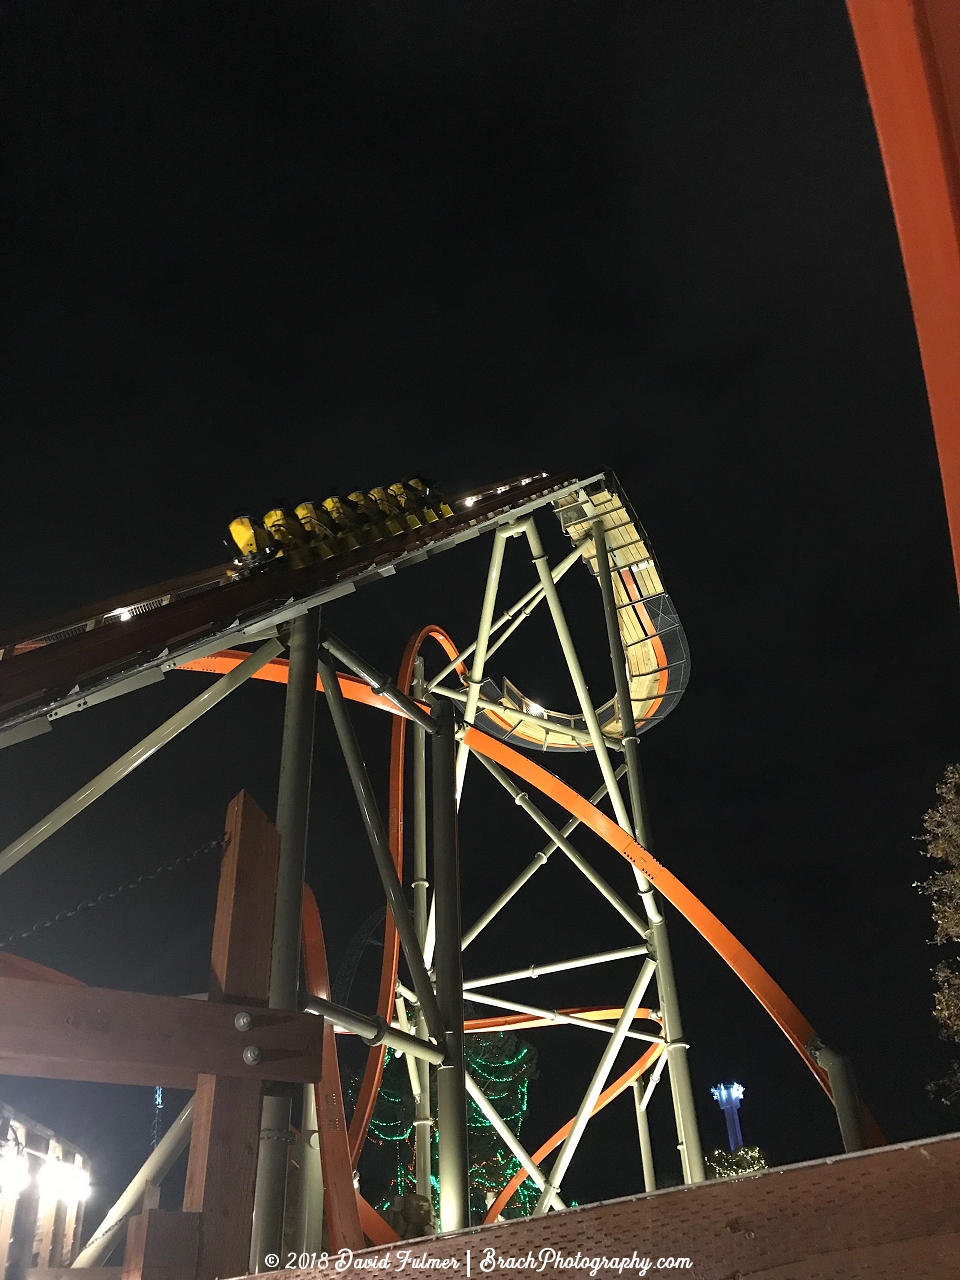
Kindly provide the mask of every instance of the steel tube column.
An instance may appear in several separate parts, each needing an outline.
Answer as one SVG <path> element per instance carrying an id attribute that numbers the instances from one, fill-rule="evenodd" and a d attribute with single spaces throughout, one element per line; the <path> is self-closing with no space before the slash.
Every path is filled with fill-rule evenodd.
<path id="1" fill-rule="evenodd" d="M 296 1009 L 299 990 L 301 923 L 313 755 L 318 657 L 319 608 L 293 621 L 290 634 L 288 679 L 281 756 L 276 825 L 281 839 L 270 990 L 270 1008 Z"/>
<path id="2" fill-rule="evenodd" d="M 419 1003 L 424 1013 L 430 1035 L 441 1045 L 444 1040 L 443 1021 L 392 858 L 386 833 L 375 797 L 335 671 L 322 649 L 318 661 L 318 668 L 333 722 L 358 803 L 376 865 L 397 930 Z"/>
<path id="3" fill-rule="evenodd" d="M 645 937 L 650 933 L 650 925 L 643 922 L 639 917 L 576 850 L 562 834 L 540 811 L 502 768 L 482 754 L 476 753 L 479 760 L 513 797 L 515 801 L 550 837 L 553 843 L 560 849 L 636 931 Z"/>
<path id="4" fill-rule="evenodd" d="M 519 1141 L 516 1136 L 470 1074 L 466 1072 L 466 1086 L 469 1096 L 500 1137 L 504 1144 L 524 1168 L 541 1191 L 547 1182 L 545 1176 Z M 558 1195 L 555 1199 L 561 1208 L 566 1207 Z"/>
<path id="5" fill-rule="evenodd" d="M 547 602 L 568 668 L 608 791 L 618 823 L 632 835 L 633 833 L 600 725 L 579 661 L 576 651 L 533 517 L 529 515 L 523 523 L 534 563 L 538 572 Z"/>
<path id="6" fill-rule="evenodd" d="M 646 1107 L 642 1105 L 643 1077 L 633 1082 L 634 1099 L 645 1191 L 649 1193 L 657 1189 L 651 1137 Z"/>
<path id="7" fill-rule="evenodd" d="M 464 981 L 464 991 L 473 990 L 480 987 L 528 979 L 533 979 L 546 974 L 551 974 L 605 963 L 646 954 L 648 949 L 644 943 L 636 946 L 574 958 L 566 961 L 536 965 L 532 964 L 523 969 L 508 971 Z"/>
<path id="8" fill-rule="evenodd" d="M 436 913 L 436 944 L 435 965 L 437 997 L 445 1031 L 446 1060 L 437 1070 L 440 1203 L 440 1223 L 443 1233 L 469 1226 L 468 1164 L 465 1073 L 463 1051 L 463 1007 L 456 779 L 456 747 L 453 709 L 444 701 L 432 710 L 438 728 L 432 739 L 433 846 Z"/>
<path id="9" fill-rule="evenodd" d="M 323 1247 L 324 1198 L 321 1159 L 319 1148 L 319 1129 L 314 1086 L 306 1086 L 303 1091 L 303 1107 L 300 1130 L 301 1138 L 299 1153 L 301 1160 L 299 1196 L 297 1207 L 297 1234 L 300 1252 L 319 1253 Z"/>
<path id="10" fill-rule="evenodd" d="M 686 1183 L 702 1182 L 706 1177 L 679 1005 L 666 922 L 649 881 L 636 869 L 638 885 L 650 923 L 657 962 L 657 986 L 663 1018 L 664 1035 L 669 1049 L 670 1082 L 684 1179 Z M 652 852 L 636 733 L 631 703 L 625 653 L 620 632 L 603 520 L 596 520 L 592 524 L 611 660 L 614 673 L 635 838 L 643 847 Z"/>
<path id="11" fill-rule="evenodd" d="M 472 666 L 468 680 L 468 688 L 464 715 L 465 723 L 470 725 L 474 723 L 483 675 L 493 616 L 501 573 L 506 539 L 513 533 L 499 527 L 495 533 L 493 547 L 489 564 Z M 456 788 L 458 800 L 461 794 L 466 767 L 470 750 L 461 742 L 456 761 Z"/>
<path id="12" fill-rule="evenodd" d="M 508 1010 L 538 1018 L 550 1023 L 576 1026 L 608 1035 L 613 1035 L 616 1031 L 616 1026 L 603 1021 L 596 1021 L 550 1009 L 535 1006 L 511 1000 L 501 996 L 491 996 L 471 989 L 470 994 L 471 1002 Z M 664 1044 L 663 1036 L 626 1030 L 624 1037 L 647 1043 Z"/>
<path id="13" fill-rule="evenodd" d="M 853 1152 L 867 1149 L 868 1145 L 864 1129 L 862 1106 L 852 1065 L 849 1058 L 816 1040 L 810 1047 L 810 1053 L 827 1073 L 845 1152 Z"/>
<path id="14" fill-rule="evenodd" d="M 322 1017 L 345 1030 L 358 1036 L 371 1046 L 384 1044 L 401 1053 L 408 1053 L 438 1066 L 444 1059 L 444 1050 L 430 1041 L 419 1038 L 401 1030 L 394 1029 L 386 1020 L 378 1015 L 365 1015 L 318 997 L 313 997 L 303 1002 L 302 1011 Z"/>
<path id="15" fill-rule="evenodd" d="M 276 824 L 280 837 L 280 856 L 278 873 L 270 989 L 270 1008 L 296 1009 L 298 1000 L 303 883 L 305 868 L 314 737 L 319 626 L 319 608 L 292 621 L 289 642 L 289 666 L 281 754 Z M 284 1214 L 291 1113 L 290 1096 L 264 1096 L 252 1226 L 250 1264 L 253 1273 L 271 1269 L 264 1262 L 265 1256 L 282 1252 Z"/>
<path id="16" fill-rule="evenodd" d="M 97 1266 L 108 1256 L 116 1244 L 128 1218 L 137 1207 L 148 1184 L 158 1184 L 168 1172 L 189 1143 L 192 1130 L 194 1100 L 192 1096 L 140 1169 L 105 1216 L 90 1240 L 71 1265 L 73 1269 L 85 1269 Z"/>
<path id="17" fill-rule="evenodd" d="M 152 732 L 0 853 L 0 876 L 7 871 L 26 855 L 150 757 L 158 750 L 282 652 L 283 646 L 277 639 L 271 639 Z"/>
<path id="18" fill-rule="evenodd" d="M 413 726 L 413 898 L 414 926 L 419 945 L 425 954 L 429 915 L 427 861 L 427 808 L 426 731 L 416 722 Z M 416 1192 L 432 1205 L 432 1143 L 433 1121 L 430 1090 L 431 1076 L 429 1064 L 417 1059 L 414 1064 L 418 1074 L 419 1088 L 415 1092 L 414 1140 Z M 414 698 L 422 701 L 426 693 L 423 658 L 418 656 L 414 662 L 411 692 Z M 421 1010 L 418 1014 L 418 1025 L 421 1035 L 426 1035 L 426 1025 Z"/>
<path id="19" fill-rule="evenodd" d="M 508 634 L 501 637 L 488 650 L 488 657 L 498 647 L 544 598 L 541 585 L 537 585 L 527 592 L 495 621 L 491 624 L 490 633 L 497 631 L 513 618 L 519 611 L 522 615 L 509 630 Z M 428 689 L 432 691 L 462 662 L 476 651 L 476 640 L 448 663 L 429 683 Z M 552 572 L 553 579 L 556 583 L 582 555 L 582 550 L 578 547 L 554 568 Z"/>
<path id="20" fill-rule="evenodd" d="M 644 964 L 626 1002 L 613 1034 L 606 1047 L 551 1171 L 548 1182 L 540 1196 L 534 1214 L 545 1214 L 552 1204 L 575 1152 L 614 1062 L 626 1036 L 641 1000 L 652 978 L 656 966 L 654 961 L 647 959 Z"/>
<path id="21" fill-rule="evenodd" d="M 684 1179 L 686 1183 L 704 1182 L 706 1175 L 687 1055 L 687 1046 L 683 1039 L 683 1031 L 666 921 L 662 920 L 652 925 L 652 938 L 657 960 L 657 987 L 663 1021 L 664 1036 L 667 1044 L 669 1076 Z"/>
<path id="22" fill-rule="evenodd" d="M 552 839 L 545 848 L 537 853 L 531 862 L 464 935 L 462 942 L 462 950 L 466 948 L 504 907 L 535 872 L 545 865 L 553 851 L 559 846 Z M 567 838 L 579 824 L 579 819 L 574 817 L 567 822 L 560 833 Z M 604 783 L 590 799 L 590 803 L 594 804 L 606 794 L 607 787 Z M 618 779 L 625 770 L 625 765 L 621 765 L 616 774 Z"/>

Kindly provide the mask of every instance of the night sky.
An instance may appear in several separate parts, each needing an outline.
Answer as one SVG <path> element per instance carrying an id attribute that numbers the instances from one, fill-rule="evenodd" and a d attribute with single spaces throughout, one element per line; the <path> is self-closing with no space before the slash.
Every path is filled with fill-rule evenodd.
<path id="1" fill-rule="evenodd" d="M 424 472 L 452 493 L 531 470 L 616 470 L 647 529 L 690 640 L 693 677 L 680 707 L 641 741 L 658 855 L 767 966 L 824 1038 L 852 1055 L 865 1099 L 892 1141 L 960 1127 L 926 1091 L 951 1058 L 933 1023 L 929 907 L 912 885 L 930 872 L 916 839 L 946 763 L 959 759 L 957 597 L 928 408 L 896 236 L 857 54 L 841 0 L 647 3 L 493 0 L 406 4 L 230 0 L 5 0 L 0 8 L 3 145 L 3 625 L 22 623 L 222 561 L 230 518 Z M 244 786 L 273 814 L 283 697 L 276 686 L 244 688 L 8 874 L 0 892 L 0 936 L 27 928 L 217 837 L 228 800 Z M 673 938 L 705 1147 L 722 1145 L 725 1128 L 708 1086 L 733 1077 L 744 1082 L 743 1136 L 783 1164 L 840 1150 L 832 1109 L 778 1029 L 698 935 L 676 918 Z M 209 857 L 11 948 L 98 984 L 176 993 L 204 988 L 217 870 Z M 206 676 L 173 673 L 163 684 L 60 722 L 53 734 L 2 753 L 0 840 L 9 841 L 205 686 Z M 382 667 L 395 670 L 410 632 L 437 621 L 465 644 L 475 630 L 490 539 L 476 541 L 329 607 L 325 621 Z M 335 970 L 360 924 L 382 901 L 325 710 L 319 710 L 309 865 Z M 0 1096 L 89 1149 L 99 1181 L 92 1222 L 149 1151 L 150 1091 L 7 1079 Z M 522 905 L 467 952 L 467 975 L 629 943 L 627 928 L 587 894 L 557 855 Z M 475 769 L 468 776 L 462 831 L 464 920 L 472 921 L 544 841 Z M 529 1033 L 541 1055 L 522 1138 L 531 1150 L 572 1114 L 598 1055 L 600 1036 L 555 1029 Z M 629 1093 L 592 1125 L 564 1189 L 583 1202 L 642 1188 Z M 544 706 L 576 706 L 545 619 L 535 617 L 492 663 Z M 597 702 L 612 692 L 597 585 L 576 568 L 561 587 Z M 510 994 L 539 1003 L 597 1003 L 625 995 L 634 971 L 622 965 L 552 985 L 546 978 Z M 383 795 L 389 727 L 373 711 L 354 717 Z M 663 1181 L 679 1176 L 664 1088 L 652 1119 Z M 633 882 L 627 866 L 586 836 L 579 846 L 627 894 Z M 506 604 L 534 580 L 518 545 L 510 547 Z M 594 761 L 546 762 L 588 792 L 598 786 Z M 369 952 L 351 1001 L 372 1008 L 374 968 Z M 553 557 L 565 547 L 549 511 L 539 519 Z"/>

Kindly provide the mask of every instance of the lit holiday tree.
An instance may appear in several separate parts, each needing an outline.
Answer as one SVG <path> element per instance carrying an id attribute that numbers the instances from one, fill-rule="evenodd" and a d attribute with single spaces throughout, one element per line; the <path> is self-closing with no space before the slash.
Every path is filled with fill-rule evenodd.
<path id="1" fill-rule="evenodd" d="M 510 1031 L 467 1037 L 465 1049 L 466 1068 L 514 1134 L 518 1134 L 527 1108 L 528 1081 L 536 1076 L 536 1049 Z M 382 1082 L 369 1132 L 375 1142 L 396 1144 L 396 1171 L 389 1191 L 379 1207 L 384 1208 L 395 1198 L 415 1192 L 413 1136 L 414 1107 L 406 1065 L 387 1048 Z M 520 1168 L 518 1160 L 507 1152 L 498 1134 L 474 1104 L 468 1099 L 468 1140 L 470 1160 L 469 1180 L 472 1220 L 479 1223 L 493 1199 Z M 530 1179 L 525 1179 L 504 1210 L 503 1217 L 529 1217 L 540 1193 Z M 434 1209 L 438 1211 L 437 1138 L 435 1127 L 432 1138 L 433 1191 Z"/>

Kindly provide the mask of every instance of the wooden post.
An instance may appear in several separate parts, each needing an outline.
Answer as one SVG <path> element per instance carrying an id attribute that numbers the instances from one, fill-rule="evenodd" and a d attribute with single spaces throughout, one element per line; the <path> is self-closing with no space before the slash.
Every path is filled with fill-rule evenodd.
<path id="1" fill-rule="evenodd" d="M 201 1074 L 198 1079 L 183 1211 L 202 1213 L 197 1280 L 244 1274 L 248 1268 L 254 1185 L 260 1132 L 261 1081 Z M 280 844 L 278 832 L 244 791 L 232 801 L 227 814 L 225 850 L 220 880 L 213 942 L 209 1000 L 266 1009 L 269 999 L 275 903 Z"/>
<path id="2" fill-rule="evenodd" d="M 191 1280 L 196 1272 L 201 1214 L 173 1212 L 152 1208 L 131 1219 L 129 1224 L 121 1280 Z"/>
<path id="3" fill-rule="evenodd" d="M 248 1268 L 255 1174 L 259 1144 L 262 1078 L 200 1073 L 197 1077 L 193 1124 L 182 1213 L 168 1213 L 152 1207 L 130 1220 L 122 1280 L 204 1280 L 245 1274 Z M 228 808 L 212 950 L 208 1001 L 254 1011 L 268 1008 L 277 875 L 280 843 L 277 831 L 247 793 L 241 791 Z"/>

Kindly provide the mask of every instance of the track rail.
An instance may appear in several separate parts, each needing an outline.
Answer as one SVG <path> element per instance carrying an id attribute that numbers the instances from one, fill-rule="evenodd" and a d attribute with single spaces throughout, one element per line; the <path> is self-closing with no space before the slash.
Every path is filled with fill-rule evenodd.
<path id="1" fill-rule="evenodd" d="M 543 793 L 596 833 L 604 842 L 641 871 L 707 941 L 768 1012 L 831 1101 L 829 1078 L 812 1056 L 808 1046 L 816 1039 L 815 1029 L 779 985 L 723 923 L 684 884 L 598 808 L 527 755 L 473 727 L 465 732 L 465 741 L 471 750 L 484 755 Z M 338 674 L 344 697 L 393 715 L 390 787 L 390 839 L 396 867 L 402 868 L 403 828 L 403 772 L 406 720 L 396 706 L 356 677 Z M 383 1070 L 384 1049 L 380 1046 L 370 1049 L 360 1093 L 349 1130 L 351 1164 L 355 1167 L 363 1144 Z M 391 1016 L 398 970 L 399 950 L 389 917 L 381 973 L 378 1013 L 387 1018 Z M 403 656 L 398 686 L 408 692 L 414 661 L 426 640 L 433 638 L 451 659 L 459 652 L 451 638 L 438 626 L 426 626 L 411 639 Z M 663 1047 L 654 1044 L 620 1077 L 601 1093 L 592 1115 L 614 1100 L 655 1061 Z M 468 1020 L 464 1031 L 501 1030 L 550 1025 L 549 1020 L 517 1015 Z M 214 654 L 184 665 L 181 669 L 220 674 L 230 671 L 245 655 L 236 651 Z M 493 1222 L 526 1176 L 522 1169 L 501 1193 L 484 1220 Z M 261 669 L 254 678 L 286 683 L 287 661 L 276 658 Z M 573 1120 L 556 1132 L 532 1157 L 537 1164 L 565 1139 Z M 885 1140 L 869 1111 L 863 1110 L 871 1145 L 883 1145 Z M 620 1009 L 592 1011 L 594 1016 L 617 1017 Z M 650 1011 L 640 1010 L 637 1016 L 647 1016 Z M 319 676 L 316 689 L 323 691 Z"/>
<path id="2" fill-rule="evenodd" d="M 271 635 L 276 627 L 314 607 L 354 591 L 560 499 L 602 479 L 600 475 L 582 478 L 564 474 L 536 473 L 453 500 L 454 516 L 299 569 L 282 557 L 256 571 L 244 572 L 230 564 L 118 597 L 0 637 L 0 747 L 47 729 L 52 720 L 157 680 L 189 658 Z"/>

